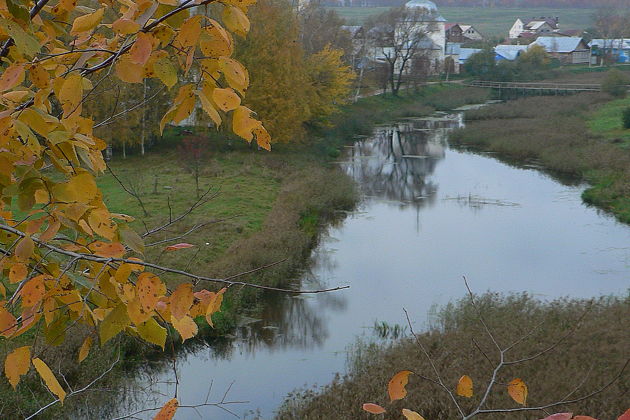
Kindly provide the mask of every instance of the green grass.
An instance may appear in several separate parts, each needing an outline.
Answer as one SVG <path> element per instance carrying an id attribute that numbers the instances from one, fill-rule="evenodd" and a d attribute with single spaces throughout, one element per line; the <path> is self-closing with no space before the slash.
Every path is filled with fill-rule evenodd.
<path id="1" fill-rule="evenodd" d="M 630 106 L 630 97 L 609 102 L 601 106 L 589 119 L 588 125 L 591 131 L 626 148 L 630 148 L 630 129 L 624 129 L 622 121 L 622 111 Z"/>
<path id="2" fill-rule="evenodd" d="M 518 17 L 559 16 L 561 28 L 566 29 L 585 29 L 593 25 L 593 16 L 596 9 L 565 9 L 543 8 L 492 8 L 470 7 L 442 7 L 438 5 L 440 13 L 450 22 L 456 22 L 472 24 L 486 37 L 507 37 L 510 28 Z M 350 23 L 362 24 L 369 17 L 386 11 L 388 7 L 371 7 L 367 8 L 357 7 L 336 7 L 332 8 Z"/>

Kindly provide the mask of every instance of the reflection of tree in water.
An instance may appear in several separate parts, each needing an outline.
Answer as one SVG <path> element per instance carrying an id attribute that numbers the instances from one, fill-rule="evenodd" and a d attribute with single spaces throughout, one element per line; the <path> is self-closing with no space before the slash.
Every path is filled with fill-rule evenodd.
<path id="1" fill-rule="evenodd" d="M 344 170 L 358 182 L 367 196 L 373 196 L 418 207 L 434 202 L 438 186 L 429 179 L 439 162 L 445 155 L 447 133 L 449 129 L 458 127 L 461 123 L 461 117 L 448 116 L 447 118 L 437 118 L 417 119 L 378 129 L 373 137 L 356 143 L 348 152 L 348 161 L 343 163 Z"/>
<path id="2" fill-rule="evenodd" d="M 261 321 L 240 328 L 238 348 L 242 352 L 253 354 L 258 350 L 265 349 L 272 350 L 317 348 L 322 346 L 329 335 L 327 320 L 322 315 L 329 315 L 334 312 L 342 312 L 347 308 L 347 302 L 342 291 L 337 292 L 312 295 L 289 296 L 281 293 L 267 293 L 263 303 L 264 309 L 261 315 Z M 320 248 L 313 253 L 310 266 L 302 276 L 301 283 L 302 288 L 319 289 L 327 287 L 327 280 L 337 264 L 329 251 Z"/>

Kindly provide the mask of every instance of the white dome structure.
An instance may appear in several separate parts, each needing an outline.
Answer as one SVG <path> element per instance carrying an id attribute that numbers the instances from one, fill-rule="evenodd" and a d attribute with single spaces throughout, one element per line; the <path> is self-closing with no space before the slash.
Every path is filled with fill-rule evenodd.
<path id="1" fill-rule="evenodd" d="M 409 0 L 405 5 L 406 8 L 423 8 L 427 10 L 429 12 L 436 12 L 438 11 L 437 7 L 435 3 L 429 0 Z"/>

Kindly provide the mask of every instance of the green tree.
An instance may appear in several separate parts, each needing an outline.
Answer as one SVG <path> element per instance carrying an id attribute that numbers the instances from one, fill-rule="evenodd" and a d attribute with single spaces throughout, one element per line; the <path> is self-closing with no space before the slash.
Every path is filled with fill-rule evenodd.
<path id="1" fill-rule="evenodd" d="M 630 77 L 615 68 L 609 71 L 601 85 L 603 91 L 613 96 L 618 98 L 622 98 L 626 96 L 630 85 Z"/>

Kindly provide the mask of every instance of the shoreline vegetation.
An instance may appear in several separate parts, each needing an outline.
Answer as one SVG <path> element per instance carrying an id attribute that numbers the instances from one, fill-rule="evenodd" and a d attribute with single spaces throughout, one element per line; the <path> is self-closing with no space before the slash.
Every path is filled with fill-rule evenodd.
<path id="1" fill-rule="evenodd" d="M 163 250 L 169 243 L 147 248 L 147 254 L 158 258 L 162 264 L 220 277 L 250 270 L 283 260 L 281 264 L 248 275 L 245 281 L 275 287 L 290 287 L 308 259 L 311 250 L 317 243 L 321 229 L 355 206 L 358 197 L 353 181 L 333 165 L 344 146 L 360 135 L 369 135 L 377 124 L 408 116 L 420 116 L 488 100 L 490 91 L 456 85 L 431 85 L 417 91 L 408 91 L 397 98 L 379 95 L 365 98 L 343 107 L 328 127 L 311 129 L 308 142 L 300 144 L 277 144 L 271 153 L 257 151 L 220 133 L 209 136 L 209 152 L 204 158 L 200 179 L 201 190 L 212 189 L 210 195 L 218 194 L 177 226 L 178 231 L 185 231 L 197 224 L 218 221 L 192 233 L 179 241 L 191 243 L 194 247 L 170 253 Z M 120 361 L 111 373 L 99 383 L 102 387 L 116 389 L 123 386 L 133 389 L 130 372 L 137 372 L 147 368 L 160 370 L 171 361 L 172 352 L 191 351 L 203 342 L 216 341 L 221 347 L 222 337 L 236 326 L 236 313 L 254 316 L 260 309 L 260 292 L 241 290 L 227 294 L 222 311 L 214 316 L 215 329 L 211 329 L 201 320 L 199 337 L 183 345 L 176 340 L 167 340 L 167 354 L 132 337 L 121 337 L 97 352 L 93 352 L 80 366 L 73 362 L 88 330 L 69 331 L 63 346 L 49 347 L 44 337 L 37 346 L 45 347 L 50 364 L 63 373 L 70 384 L 80 387 L 93 380 L 92 373 L 106 371 L 119 356 Z M 145 218 L 139 201 L 127 193 L 110 173 L 97 180 L 111 209 L 136 217 L 135 228 L 140 231 L 167 221 L 170 213 L 179 215 L 195 202 L 195 182 L 172 147 L 186 136 L 184 129 L 175 127 L 167 130 L 166 147 L 159 147 L 144 157 L 134 156 L 110 162 L 113 171 L 131 191 L 138 195 L 149 215 Z M 3 380 L 0 390 L 4 412 L 28 414 L 42 406 L 49 396 L 36 385 L 37 377 L 31 372 L 19 385 L 31 388 L 34 393 L 28 399 L 15 392 Z M 91 404 L 104 406 L 103 402 L 117 393 L 98 396 L 87 392 L 84 397 L 68 399 L 63 412 L 78 412 Z M 46 411 L 45 417 L 55 418 L 63 413 L 58 406 Z M 15 339 L 11 347 L 1 351 L 8 352 L 22 344 Z M 163 276 L 174 287 L 179 279 Z M 151 239 L 158 242 L 168 236 Z M 34 338 L 25 334 L 24 340 Z"/>
<path id="2" fill-rule="evenodd" d="M 630 297 L 605 297 L 589 300 L 564 299 L 544 302 L 526 294 L 503 295 L 488 293 L 475 297 L 475 306 L 466 298 L 442 307 L 428 331 L 417 335 L 433 360 L 444 382 L 454 393 L 459 377 L 469 375 L 474 381 L 474 396 L 469 399 L 458 397 L 458 401 L 465 410 L 474 408 L 483 394 L 496 362 L 497 350 L 478 319 L 478 311 L 483 314 L 484 320 L 503 347 L 526 336 L 508 355 L 510 361 L 527 358 L 553 346 L 552 350 L 528 362 L 506 367 L 500 372 L 499 383 L 506 384 L 514 378 L 522 378 L 529 387 L 528 406 L 537 406 L 560 400 L 580 385 L 573 396 L 577 398 L 603 387 L 618 375 L 628 357 L 627 339 Z M 371 402 L 386 406 L 391 414 L 405 408 L 416 411 L 427 419 L 454 419 L 460 417 L 449 396 L 438 386 L 420 377 L 434 378 L 432 368 L 412 335 L 393 342 L 359 340 L 349 349 L 347 373 L 323 387 L 295 391 L 286 398 L 275 420 L 306 420 L 340 418 L 337 413 L 344 413 L 343 419 L 369 419 L 375 417 L 362 410 L 362 403 Z M 602 392 L 581 402 L 552 408 L 550 412 L 570 412 L 602 419 L 614 419 L 627 409 L 627 386 L 630 374 L 626 369 L 620 378 Z M 394 373 L 403 370 L 416 372 L 410 375 L 406 399 L 389 404 L 386 385 Z M 490 395 L 487 408 L 517 406 L 509 397 L 504 385 L 498 385 Z M 510 413 L 509 420 L 530 420 L 545 417 L 545 413 Z M 479 416 L 484 419 L 505 419 L 505 413 Z"/>

